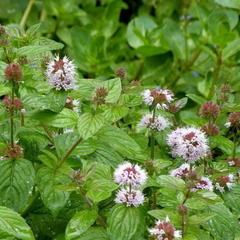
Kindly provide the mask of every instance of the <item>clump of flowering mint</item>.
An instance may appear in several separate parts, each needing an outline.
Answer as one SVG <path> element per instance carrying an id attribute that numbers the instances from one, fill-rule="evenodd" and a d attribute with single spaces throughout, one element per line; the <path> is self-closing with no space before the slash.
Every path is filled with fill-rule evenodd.
<path id="1" fill-rule="evenodd" d="M 227 127 L 232 127 L 236 129 L 237 131 L 240 127 L 240 112 L 234 112 L 230 114 L 229 117 L 228 122 L 224 125 Z"/>
<path id="2" fill-rule="evenodd" d="M 126 70 L 122 67 L 118 68 L 115 70 L 115 76 L 116 78 L 120 78 L 121 80 L 125 80 L 127 75 Z"/>
<path id="3" fill-rule="evenodd" d="M 17 83 L 18 81 L 22 79 L 22 69 L 20 68 L 18 63 L 13 63 L 9 65 L 8 65 L 4 71 L 5 77 L 5 81 L 10 81 L 12 80 Z"/>
<path id="4" fill-rule="evenodd" d="M 171 152 L 173 156 L 174 157 L 178 156 L 191 163 L 192 163 L 206 156 L 206 153 L 208 149 L 207 140 L 207 139 L 204 133 L 200 130 L 194 127 L 181 127 L 183 128 L 178 128 L 168 135 L 167 140 L 168 145 L 170 146 L 172 150 Z"/>
<path id="5" fill-rule="evenodd" d="M 147 90 L 143 91 L 142 96 L 143 94 L 143 101 L 144 101 L 146 105 L 151 106 L 154 104 L 156 107 L 156 109 L 168 109 L 168 104 L 174 100 L 174 95 L 172 91 L 168 89 L 162 90 L 164 89 L 155 89 L 151 91 L 149 90 Z"/>
<path id="6" fill-rule="evenodd" d="M 215 188 L 221 192 L 221 193 L 225 192 L 225 188 L 226 189 L 230 190 L 232 187 L 234 183 L 234 175 L 232 174 L 228 174 L 230 175 L 224 175 L 219 177 L 215 179 Z"/>
<path id="7" fill-rule="evenodd" d="M 149 229 L 148 230 L 152 238 L 153 237 L 159 240 L 173 240 L 176 238 L 177 238 L 181 237 L 181 233 L 178 229 L 177 232 L 174 227 L 170 222 L 168 215 L 165 220 L 166 221 L 162 221 L 158 220 L 157 219 L 156 224 L 153 228 Z"/>
<path id="8" fill-rule="evenodd" d="M 117 203 L 125 203 L 127 207 L 130 207 L 132 205 L 136 207 L 143 204 L 145 201 L 144 195 L 143 194 L 140 190 L 136 190 L 128 188 L 121 188 L 117 193 L 116 197 L 114 201 Z"/>
<path id="9" fill-rule="evenodd" d="M 140 166 L 131 164 L 130 162 L 126 162 L 122 164 L 118 166 L 118 167 L 114 172 L 114 181 L 123 187 L 118 191 L 115 201 L 117 203 L 125 203 L 127 207 L 131 206 L 132 205 L 136 207 L 137 207 L 145 202 L 144 196 L 142 192 L 139 190 L 135 190 L 135 188 L 144 185 L 147 179 L 147 175 L 145 171 Z"/>
<path id="10" fill-rule="evenodd" d="M 141 120 L 138 126 L 141 128 L 146 128 L 155 129 L 159 131 L 161 131 L 165 129 L 165 128 L 170 126 L 170 123 L 167 118 L 160 116 L 154 118 L 154 121 L 152 114 L 146 114 Z"/>
<path id="11" fill-rule="evenodd" d="M 47 77 L 51 86 L 55 86 L 57 91 L 62 89 L 66 90 L 75 88 L 75 81 L 76 67 L 73 63 L 73 61 L 70 61 L 66 55 L 62 60 L 58 57 L 60 56 L 55 56 L 54 60 L 47 63 L 46 77 Z"/>
<path id="12" fill-rule="evenodd" d="M 144 185 L 147 179 L 147 176 L 145 170 L 141 169 L 139 165 L 134 165 L 129 162 L 125 162 L 119 166 L 118 167 L 114 172 L 114 181 L 117 183 L 121 186 L 123 186 L 129 184 L 133 187 L 138 187 Z"/>

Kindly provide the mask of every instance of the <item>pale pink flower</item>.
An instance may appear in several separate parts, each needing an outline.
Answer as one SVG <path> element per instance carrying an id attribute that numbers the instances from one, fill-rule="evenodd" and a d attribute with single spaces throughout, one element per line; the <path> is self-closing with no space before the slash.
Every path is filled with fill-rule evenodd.
<path id="1" fill-rule="evenodd" d="M 114 174 L 114 181 L 120 185 L 123 186 L 127 184 L 131 184 L 133 188 L 134 187 L 138 187 L 144 185 L 147 179 L 147 175 L 145 170 L 141 169 L 139 165 L 133 165 L 129 162 L 126 162 L 122 164 L 118 166 L 119 167 L 115 169 Z"/>
<path id="2" fill-rule="evenodd" d="M 199 189 L 203 189 L 211 191 L 213 191 L 213 186 L 212 182 L 209 178 L 202 176 L 199 182 L 197 184 L 196 182 L 195 188 L 192 189 L 192 191 L 197 191 Z"/>
<path id="3" fill-rule="evenodd" d="M 191 163 L 204 157 L 205 157 L 208 149 L 209 148 L 207 144 L 207 139 L 204 133 L 200 130 L 194 127 L 190 127 L 186 128 L 184 127 L 182 128 L 178 128 L 168 135 L 167 140 L 168 145 L 172 148 L 171 152 L 173 156 L 174 157 L 178 156 L 183 158 Z"/>
<path id="4" fill-rule="evenodd" d="M 144 205 L 142 204 L 146 201 L 145 200 L 143 193 L 139 190 L 137 190 L 131 189 L 131 192 L 129 188 L 126 189 L 122 188 L 122 189 L 118 191 L 116 197 L 114 201 L 117 203 L 125 203 L 127 207 L 131 206 L 132 205 L 136 207 L 140 206 L 138 205 Z"/>
<path id="5" fill-rule="evenodd" d="M 54 60 L 49 62 L 47 65 L 46 76 L 49 80 L 49 84 L 56 87 L 56 90 L 60 90 L 62 89 L 66 90 L 75 88 L 75 81 L 76 67 L 73 63 L 73 61 L 70 61 L 66 55 L 61 61 L 59 57 L 60 56 L 55 56 Z"/>
<path id="6" fill-rule="evenodd" d="M 215 184 L 216 189 L 218 189 L 221 193 L 225 192 L 225 188 L 228 188 L 230 190 L 234 184 L 234 175 L 232 174 L 228 174 L 230 175 L 224 175 L 219 177 L 215 179 L 216 183 Z"/>
<path id="7" fill-rule="evenodd" d="M 190 164 L 186 163 L 183 164 L 178 168 L 171 171 L 170 175 L 174 177 L 185 179 L 189 177 L 188 176 L 190 172 Z M 191 169 L 194 170 L 194 169 L 195 168 Z"/>
<path id="8" fill-rule="evenodd" d="M 169 223 L 169 217 L 167 216 L 165 221 L 156 220 L 156 224 L 153 228 L 149 229 L 148 230 L 151 236 L 159 240 L 174 240 L 172 239 L 181 237 L 181 231 L 178 230 L 176 231 L 173 225 Z"/>
<path id="9" fill-rule="evenodd" d="M 156 130 L 160 131 L 164 130 L 167 127 L 169 127 L 170 123 L 167 118 L 160 116 L 154 118 L 154 123 L 153 121 L 152 114 L 146 114 L 141 120 L 138 127 L 143 128 L 158 129 Z"/>

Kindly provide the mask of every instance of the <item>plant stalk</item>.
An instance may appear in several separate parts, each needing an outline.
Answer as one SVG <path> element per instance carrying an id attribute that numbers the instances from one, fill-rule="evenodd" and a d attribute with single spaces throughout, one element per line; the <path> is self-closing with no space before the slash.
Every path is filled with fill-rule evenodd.
<path id="1" fill-rule="evenodd" d="M 10 140 L 11 148 L 14 148 L 14 143 L 13 134 L 14 136 L 13 130 L 14 121 L 13 123 L 14 104 L 14 82 L 15 81 L 11 80 L 11 101 L 10 116 Z"/>
<path id="2" fill-rule="evenodd" d="M 25 10 L 24 14 L 21 20 L 20 25 L 22 27 L 24 27 L 26 23 L 27 19 L 32 8 L 33 4 L 35 0 L 29 0 L 27 7 Z"/>
<path id="3" fill-rule="evenodd" d="M 75 144 L 64 154 L 62 158 L 57 167 L 59 169 L 70 155 L 77 146 L 82 140 L 82 138 L 79 138 Z"/>

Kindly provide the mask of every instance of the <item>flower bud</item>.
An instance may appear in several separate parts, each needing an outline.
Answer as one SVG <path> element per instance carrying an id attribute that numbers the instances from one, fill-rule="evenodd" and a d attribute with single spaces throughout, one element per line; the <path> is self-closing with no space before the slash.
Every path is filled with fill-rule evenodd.
<path id="1" fill-rule="evenodd" d="M 115 76 L 116 78 L 120 78 L 121 80 L 125 80 L 127 75 L 126 70 L 124 68 L 120 67 L 121 68 L 117 68 L 115 71 Z"/>
<path id="2" fill-rule="evenodd" d="M 23 150 L 15 141 L 13 148 L 12 148 L 10 143 L 7 143 L 7 147 L 4 147 L 3 150 L 4 154 L 4 158 L 10 159 L 23 158 Z"/>
<path id="3" fill-rule="evenodd" d="M 105 98 L 107 97 L 108 93 L 107 88 L 102 87 L 98 88 L 95 92 L 96 94 L 94 98 L 93 97 L 93 102 L 97 104 L 97 105 L 101 105 L 105 104 Z"/>
<path id="4" fill-rule="evenodd" d="M 219 134 L 219 130 L 218 126 L 217 126 L 213 124 L 209 125 L 208 123 L 207 125 L 205 125 L 201 127 L 201 131 L 202 131 L 211 136 L 215 136 Z"/>
<path id="5" fill-rule="evenodd" d="M 188 207 L 187 209 L 186 205 L 182 204 L 178 206 L 177 211 L 180 216 L 184 216 L 188 215 Z"/>
<path id="6" fill-rule="evenodd" d="M 5 74 L 5 81 L 10 81 L 12 80 L 17 83 L 18 81 L 22 79 L 22 70 L 19 66 L 18 63 L 13 63 L 9 65 L 8 65 L 4 72 Z"/>
<path id="7" fill-rule="evenodd" d="M 205 102 L 201 107 L 199 110 L 199 115 L 202 117 L 207 117 L 212 119 L 216 119 L 219 115 L 220 113 L 220 109 L 218 105 L 214 103 L 210 102 Z"/>

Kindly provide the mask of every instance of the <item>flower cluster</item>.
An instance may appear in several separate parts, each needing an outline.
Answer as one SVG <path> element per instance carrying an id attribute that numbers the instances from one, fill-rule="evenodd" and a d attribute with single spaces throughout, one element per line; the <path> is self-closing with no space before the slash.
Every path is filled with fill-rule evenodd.
<path id="1" fill-rule="evenodd" d="M 233 166 L 240 167 L 240 159 L 237 157 L 233 158 L 229 157 L 227 159 L 229 166 Z"/>
<path id="2" fill-rule="evenodd" d="M 136 207 L 137 207 L 145 201 L 143 193 L 139 190 L 135 190 L 134 188 L 139 187 L 145 184 L 147 177 L 145 170 L 141 169 L 137 164 L 133 166 L 130 162 L 126 162 L 122 164 L 115 170 L 114 175 L 114 181 L 119 184 L 122 188 L 118 192 L 116 197 L 115 200 L 116 203 L 125 203 L 128 207 L 132 205 Z"/>
<path id="3" fill-rule="evenodd" d="M 161 131 L 163 130 L 170 125 L 170 124 L 167 118 L 160 116 L 154 118 L 154 122 L 153 119 L 152 114 L 146 114 L 141 120 L 138 127 L 143 128 L 158 129 L 156 130 Z"/>
<path id="4" fill-rule="evenodd" d="M 231 189 L 234 183 L 234 175 L 232 174 L 228 174 L 230 175 L 224 175 L 219 177 L 215 179 L 215 185 L 216 189 L 220 191 L 221 193 L 225 192 L 226 187 L 229 191 Z"/>
<path id="5" fill-rule="evenodd" d="M 183 128 L 178 128 L 168 135 L 167 141 L 168 145 L 172 148 L 171 154 L 172 152 L 173 157 L 179 156 L 188 161 L 192 163 L 206 156 L 206 153 L 208 149 L 207 140 L 205 134 L 200 130 L 194 127 L 181 127 Z"/>
<path id="6" fill-rule="evenodd" d="M 21 100 L 17 98 L 14 98 L 12 103 L 12 99 L 9 98 L 9 95 L 6 95 L 4 98 L 3 103 L 6 108 L 7 111 L 11 111 L 9 110 L 13 109 L 13 111 L 17 111 L 17 110 L 21 111 L 23 109 L 23 105 Z"/>
<path id="7" fill-rule="evenodd" d="M 206 117 L 211 119 L 215 119 L 219 116 L 220 112 L 220 109 L 218 105 L 214 103 L 210 102 L 205 102 L 201 107 L 199 110 L 199 115 L 202 117 Z"/>
<path id="8" fill-rule="evenodd" d="M 47 65 L 46 76 L 49 80 L 49 84 L 56 87 L 56 90 L 60 90 L 62 89 L 66 90 L 75 88 L 75 77 L 76 71 L 75 73 L 76 66 L 69 60 L 67 56 L 64 56 L 63 60 L 60 60 L 59 56 L 56 56 L 53 61 L 48 62 Z"/>
<path id="9" fill-rule="evenodd" d="M 73 110 L 73 111 L 78 113 L 79 111 L 78 107 L 79 105 L 79 101 L 77 100 L 72 100 L 72 98 L 68 97 L 67 96 L 65 107 L 69 109 Z"/>
<path id="10" fill-rule="evenodd" d="M 120 78 L 121 80 L 125 80 L 127 75 L 126 70 L 122 67 L 118 68 L 115 70 L 115 76 L 116 78 Z"/>
<path id="11" fill-rule="evenodd" d="M 23 148 L 22 148 L 17 144 L 17 140 L 16 142 L 14 142 L 13 148 L 10 143 L 7 143 L 7 147 L 4 147 L 3 150 L 4 155 L 3 158 L 11 159 L 22 158 L 23 156 Z"/>
<path id="12" fill-rule="evenodd" d="M 176 232 L 174 227 L 170 222 L 168 215 L 165 220 L 166 221 L 162 221 L 158 220 L 157 219 L 156 224 L 153 228 L 149 229 L 148 230 L 151 236 L 155 238 L 155 239 L 162 240 L 174 240 L 174 238 L 178 238 L 181 237 L 181 233 L 178 229 Z"/>
<path id="13" fill-rule="evenodd" d="M 22 69 L 20 68 L 18 63 L 11 63 L 13 64 L 8 65 L 4 71 L 5 75 L 5 81 L 10 81 L 12 80 L 17 83 L 18 81 L 22 79 Z"/>
<path id="14" fill-rule="evenodd" d="M 240 127 L 240 112 L 234 112 L 230 114 L 229 117 L 228 122 L 224 125 L 227 127 L 232 127 L 236 129 L 239 129 Z"/>
<path id="15" fill-rule="evenodd" d="M 101 87 L 97 89 L 96 88 L 95 95 L 93 98 L 93 102 L 98 105 L 100 106 L 104 104 L 105 104 L 105 100 L 108 94 L 107 88 Z"/>
<path id="16" fill-rule="evenodd" d="M 211 191 L 213 191 L 213 185 L 211 180 L 207 177 L 202 176 L 199 182 L 196 183 L 195 187 L 190 190 L 195 191 L 197 191 L 199 189 L 203 189 Z"/>
<path id="17" fill-rule="evenodd" d="M 191 172 L 190 168 L 190 164 L 186 163 L 182 164 L 179 168 L 172 170 L 170 174 L 171 176 L 183 179 L 187 179 L 189 177 L 189 173 Z"/>
<path id="18" fill-rule="evenodd" d="M 145 105 L 151 106 L 154 104 L 156 104 L 156 109 L 168 109 L 168 104 L 174 100 L 174 95 L 172 91 L 168 89 L 162 90 L 164 89 L 155 89 L 151 91 L 150 90 L 146 90 L 142 93 L 143 97 L 143 101 L 147 104 Z"/>

